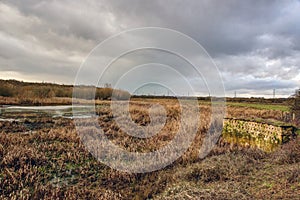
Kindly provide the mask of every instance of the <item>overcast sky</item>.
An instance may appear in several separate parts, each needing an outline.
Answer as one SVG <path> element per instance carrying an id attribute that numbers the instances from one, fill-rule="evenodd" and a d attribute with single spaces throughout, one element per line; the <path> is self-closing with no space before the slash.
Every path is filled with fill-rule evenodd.
<path id="1" fill-rule="evenodd" d="M 151 26 L 169 28 L 179 31 L 191 37 L 201 44 L 217 64 L 224 82 L 227 96 L 233 96 L 235 90 L 238 96 L 259 96 L 272 97 L 274 87 L 278 96 L 290 96 L 300 85 L 300 1 L 296 0 L 274 1 L 252 1 L 229 0 L 225 1 L 209 0 L 189 0 L 185 1 L 175 0 L 153 0 L 149 1 L 131 0 L 92 0 L 84 1 L 64 0 L 58 1 L 44 0 L 0 0 L 0 79 L 15 79 L 27 81 L 42 81 L 73 84 L 78 69 L 89 53 L 95 46 L 107 38 L 122 31 L 129 29 Z"/>

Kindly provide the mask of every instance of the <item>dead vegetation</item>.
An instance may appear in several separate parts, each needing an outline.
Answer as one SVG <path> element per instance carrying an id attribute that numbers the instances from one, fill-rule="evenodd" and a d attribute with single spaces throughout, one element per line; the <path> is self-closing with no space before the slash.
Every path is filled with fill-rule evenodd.
<path id="1" fill-rule="evenodd" d="M 34 130 L 25 130 L 21 122 L 0 122 L 0 199 L 153 199 L 261 199 L 265 198 L 278 199 L 295 199 L 299 197 L 300 185 L 300 142 L 299 138 L 286 144 L 280 149 L 272 153 L 265 153 L 259 150 L 229 145 L 221 139 L 218 144 L 204 160 L 198 159 L 198 152 L 203 140 L 204 134 L 209 127 L 210 119 L 210 107 L 202 104 L 199 119 L 202 123 L 192 144 L 185 154 L 172 164 L 162 170 L 141 174 L 132 174 L 118 171 L 110 168 L 97 161 L 87 150 L 80 140 L 72 120 L 60 118 L 56 119 L 46 118 L 35 119 L 37 123 Z M 179 121 L 181 117 L 178 102 L 174 100 L 157 100 L 165 107 L 167 116 L 165 125 L 159 133 L 150 138 L 138 139 L 128 135 L 118 127 L 110 108 L 104 105 L 97 110 L 99 117 L 98 121 L 105 134 L 111 141 L 125 149 L 131 151 L 147 152 L 156 150 L 169 143 L 178 131 Z M 130 108 L 133 121 L 144 127 L 152 122 L 148 111 L 151 101 L 144 102 L 133 102 Z M 245 116 L 265 118 L 275 118 L 280 117 L 281 113 L 276 111 L 264 111 L 258 112 L 254 109 L 247 109 L 238 107 L 229 107 L 227 111 L 229 116 Z M 154 121 L 160 122 L 160 110 L 154 110 Z M 51 123 L 49 127 L 39 126 L 39 124 Z"/>

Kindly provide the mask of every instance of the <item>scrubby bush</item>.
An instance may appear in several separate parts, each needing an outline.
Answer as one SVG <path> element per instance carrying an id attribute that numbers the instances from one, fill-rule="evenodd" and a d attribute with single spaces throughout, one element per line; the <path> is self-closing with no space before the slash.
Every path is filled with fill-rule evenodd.
<path id="1" fill-rule="evenodd" d="M 8 97 L 12 97 L 13 96 L 13 92 L 12 87 L 11 87 L 8 85 L 0 85 L 0 96 Z"/>
<path id="2" fill-rule="evenodd" d="M 295 116 L 294 115 L 295 119 L 295 123 L 298 125 L 300 125 L 300 92 L 297 91 L 295 95 L 295 98 L 293 104 L 292 103 L 291 109 Z"/>
<path id="3" fill-rule="evenodd" d="M 40 86 L 42 87 L 37 87 L 33 89 L 34 96 L 38 98 L 49 98 L 54 97 L 54 93 L 51 87 L 47 86 Z"/>
<path id="4" fill-rule="evenodd" d="M 95 96 L 95 87 L 92 87 L 82 86 L 80 87 L 76 87 L 73 92 L 73 97 L 81 99 L 88 99 L 90 100 L 94 98 Z"/>
<path id="5" fill-rule="evenodd" d="M 120 90 L 114 90 L 112 94 L 112 97 L 118 100 L 129 100 L 129 99 L 131 96 L 129 92 Z"/>
<path id="6" fill-rule="evenodd" d="M 113 89 L 111 88 L 105 87 L 107 88 L 97 88 L 95 98 L 98 99 L 109 99 L 112 95 L 112 93 Z"/>
<path id="7" fill-rule="evenodd" d="M 71 87 L 67 88 L 69 87 L 57 87 L 59 88 L 55 88 L 54 94 L 55 92 L 55 97 L 67 97 L 71 98 L 72 96 L 72 89 Z"/>

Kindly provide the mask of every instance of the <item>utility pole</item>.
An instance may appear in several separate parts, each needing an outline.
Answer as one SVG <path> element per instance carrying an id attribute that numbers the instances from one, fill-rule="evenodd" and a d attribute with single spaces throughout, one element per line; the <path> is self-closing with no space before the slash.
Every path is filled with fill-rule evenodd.
<path id="1" fill-rule="evenodd" d="M 273 90 L 273 98 L 275 98 L 275 94 L 276 90 L 274 88 Z"/>
<path id="2" fill-rule="evenodd" d="M 238 97 L 237 96 L 236 90 L 234 93 L 234 98 Z"/>

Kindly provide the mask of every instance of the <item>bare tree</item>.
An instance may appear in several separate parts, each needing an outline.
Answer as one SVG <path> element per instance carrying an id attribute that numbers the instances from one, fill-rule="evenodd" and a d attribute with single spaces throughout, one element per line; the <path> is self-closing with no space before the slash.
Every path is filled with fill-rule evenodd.
<path id="1" fill-rule="evenodd" d="M 300 89 L 298 89 L 297 91 L 296 89 L 295 95 L 294 102 L 292 106 L 292 110 L 294 117 L 293 116 L 295 123 L 296 121 L 297 126 L 298 125 L 300 124 Z"/>

